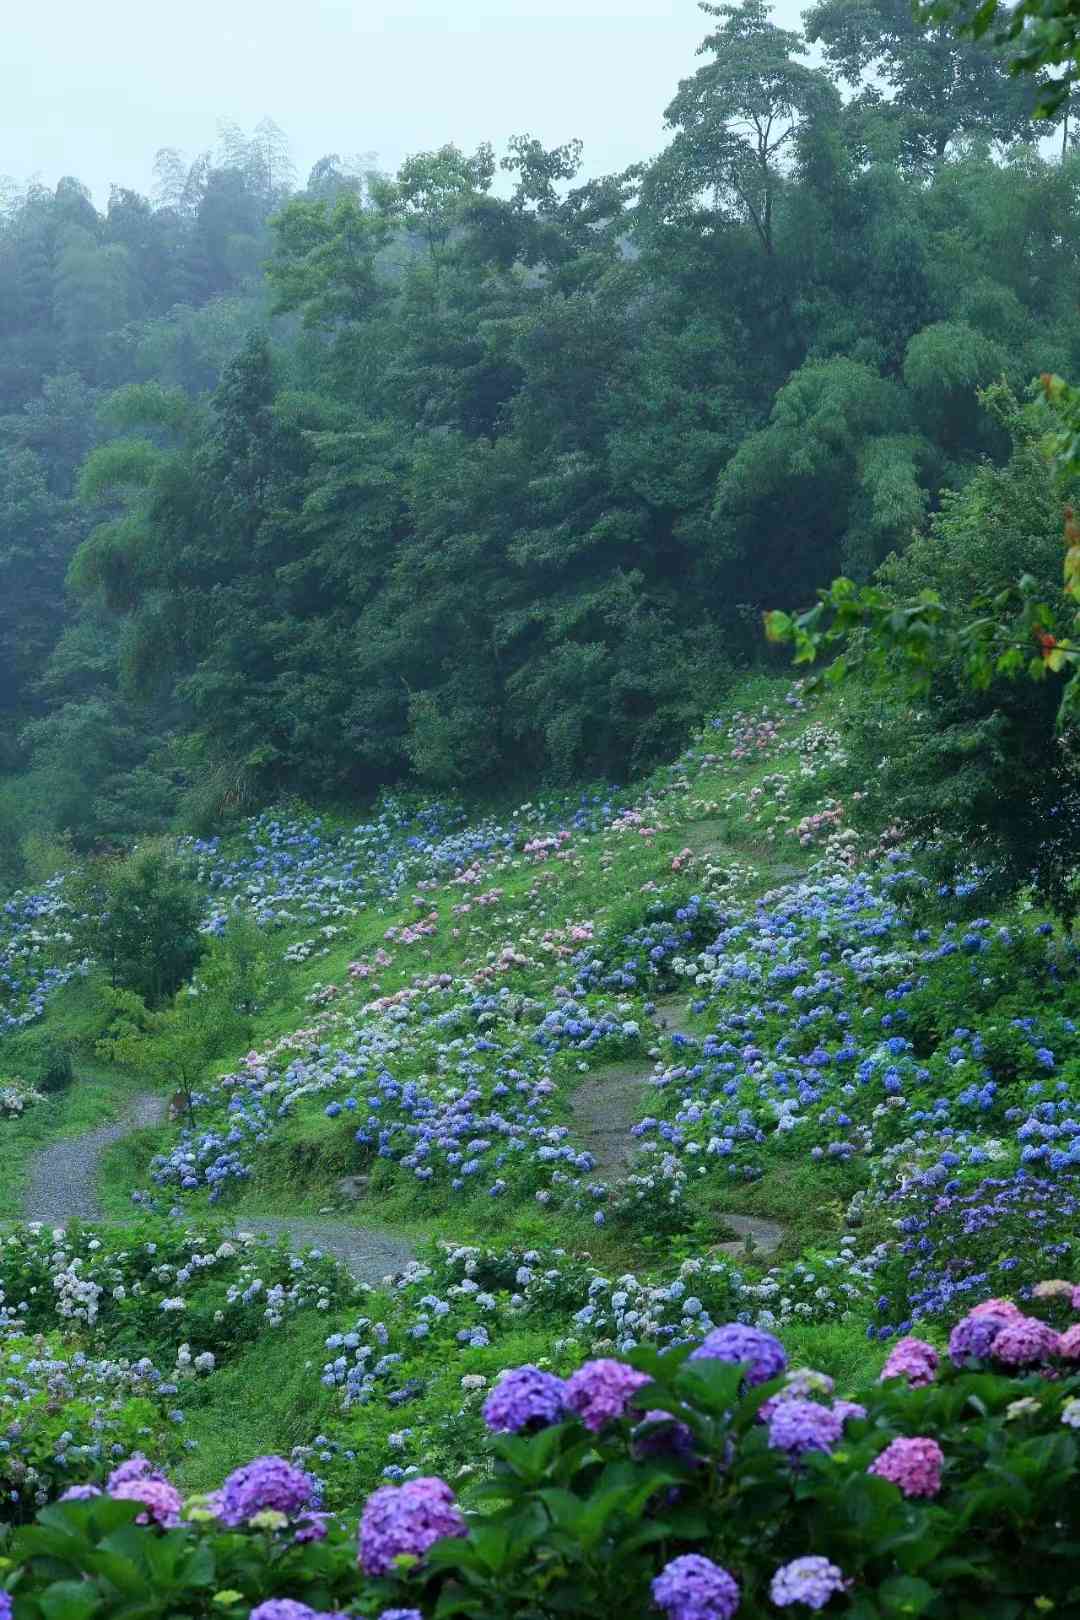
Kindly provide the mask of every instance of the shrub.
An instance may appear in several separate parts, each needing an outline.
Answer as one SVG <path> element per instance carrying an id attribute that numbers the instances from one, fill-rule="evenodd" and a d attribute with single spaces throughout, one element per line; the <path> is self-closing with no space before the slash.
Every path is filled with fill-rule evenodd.
<path id="1" fill-rule="evenodd" d="M 75 1079 L 74 1065 L 71 1050 L 63 1041 L 51 1040 L 46 1044 L 42 1055 L 38 1082 L 39 1090 L 48 1095 L 59 1093 L 69 1088 Z"/>
<path id="2" fill-rule="evenodd" d="M 202 899 L 168 847 L 151 843 L 123 859 L 99 860 L 72 887 L 69 901 L 81 916 L 78 932 L 87 953 L 96 957 L 106 968 L 115 987 L 135 992 L 151 1007 L 162 1006 L 191 975 L 206 949 L 201 931 Z"/>
<path id="3" fill-rule="evenodd" d="M 230 1476 L 219 1495 L 187 1504 L 186 1522 L 173 1525 L 179 1498 L 143 1458 L 101 1468 L 101 1483 L 44 1510 L 10 1544 L 15 1620 L 126 1613 L 137 1590 L 139 1616 L 205 1612 L 206 1593 L 236 1613 L 315 1615 L 356 1603 L 363 1614 L 591 1617 L 611 1609 L 642 1616 L 657 1606 L 674 1620 L 702 1620 L 832 1608 L 857 1620 L 908 1615 L 1005 1619 L 1038 1612 L 1074 1613 L 1076 1536 L 1080 1529 L 1080 1374 L 1079 1290 L 1054 1279 L 1036 1287 L 1029 1316 L 1008 1300 L 989 1301 L 954 1327 L 947 1358 L 916 1339 L 897 1347 L 880 1380 L 856 1401 L 833 1400 L 833 1381 L 808 1369 L 790 1370 L 778 1339 L 735 1322 L 713 1331 L 700 1345 L 589 1362 L 564 1381 L 529 1366 L 512 1373 L 488 1406 L 491 1461 L 458 1500 L 443 1480 L 416 1476 L 369 1496 L 359 1525 L 318 1515 L 318 1482 L 281 1458 L 260 1458 Z"/>

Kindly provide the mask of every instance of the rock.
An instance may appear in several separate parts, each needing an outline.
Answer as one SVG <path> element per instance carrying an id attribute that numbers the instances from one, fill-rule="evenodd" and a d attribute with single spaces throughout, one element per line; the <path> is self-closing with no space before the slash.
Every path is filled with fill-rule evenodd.
<path id="1" fill-rule="evenodd" d="M 342 1177 L 336 1184 L 337 1193 L 341 1198 L 351 1201 L 357 1201 L 366 1195 L 370 1185 L 370 1177 L 363 1175 Z"/>

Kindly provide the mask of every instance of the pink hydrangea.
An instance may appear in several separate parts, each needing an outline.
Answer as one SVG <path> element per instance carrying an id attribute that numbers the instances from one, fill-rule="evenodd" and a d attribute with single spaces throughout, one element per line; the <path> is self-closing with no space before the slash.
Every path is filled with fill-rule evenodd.
<path id="1" fill-rule="evenodd" d="M 179 1526 L 182 1499 L 178 1491 L 166 1481 L 161 1479 L 144 1478 L 123 1480 L 108 1492 L 114 1499 L 133 1501 L 144 1504 L 147 1511 L 137 1516 L 136 1524 L 156 1524 L 166 1528 Z"/>
<path id="2" fill-rule="evenodd" d="M 922 1387 L 934 1381 L 939 1359 L 937 1350 L 927 1342 L 913 1337 L 906 1337 L 899 1340 L 890 1353 L 879 1376 L 881 1381 L 897 1377 L 905 1378 L 911 1387 Z"/>
<path id="3" fill-rule="evenodd" d="M 999 1298 L 992 1298 L 976 1305 L 968 1314 L 968 1318 L 978 1318 L 984 1316 L 994 1316 L 1009 1319 L 1015 1319 L 1020 1317 L 1024 1314 L 1011 1300 Z"/>
<path id="4" fill-rule="evenodd" d="M 586 1427 L 595 1432 L 610 1422 L 623 1416 L 634 1394 L 651 1381 L 649 1376 L 613 1359 L 599 1359 L 585 1363 L 566 1381 L 565 1402 L 567 1409 L 578 1416 Z"/>
<path id="5" fill-rule="evenodd" d="M 1060 1335 L 1057 1347 L 1057 1354 L 1067 1359 L 1072 1360 L 1080 1359 L 1080 1322 L 1071 1326 Z"/>
<path id="6" fill-rule="evenodd" d="M 1060 1335 L 1047 1324 L 1036 1318 L 1020 1315 L 1002 1328 L 993 1340 L 992 1353 L 995 1360 L 1009 1368 L 1037 1365 L 1056 1353 Z"/>
<path id="7" fill-rule="evenodd" d="M 936 1441 L 926 1436 L 897 1438 L 876 1458 L 867 1471 L 898 1486 L 906 1497 L 936 1496 L 940 1488 L 944 1456 Z"/>

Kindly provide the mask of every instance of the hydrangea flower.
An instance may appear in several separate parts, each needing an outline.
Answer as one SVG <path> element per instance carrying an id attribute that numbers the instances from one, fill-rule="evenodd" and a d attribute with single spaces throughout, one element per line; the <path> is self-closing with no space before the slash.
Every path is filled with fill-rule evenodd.
<path id="1" fill-rule="evenodd" d="M 0 1588 L 0 1620 L 12 1620 L 13 1612 L 13 1601 L 9 1593 Z"/>
<path id="2" fill-rule="evenodd" d="M 67 1488 L 57 1500 L 61 1502 L 67 1501 L 90 1500 L 102 1495 L 101 1487 L 91 1484 L 75 1484 Z"/>
<path id="3" fill-rule="evenodd" d="M 586 1427 L 595 1432 L 611 1421 L 623 1416 L 634 1394 L 651 1381 L 648 1375 L 612 1359 L 599 1359 L 585 1363 L 566 1381 L 565 1396 L 567 1408 L 579 1417 Z"/>
<path id="4" fill-rule="evenodd" d="M 769 1445 L 796 1457 L 809 1450 L 831 1451 L 841 1438 L 843 1429 L 843 1419 L 834 1411 L 815 1402 L 796 1399 L 779 1402 L 770 1417 L 768 1424 Z"/>
<path id="5" fill-rule="evenodd" d="M 516 1433 L 557 1423 L 564 1417 L 567 1388 L 563 1380 L 530 1364 L 526 1364 L 506 1373 L 485 1400 L 482 1411 L 485 1424 L 491 1431 Z"/>
<path id="6" fill-rule="evenodd" d="M 249 1620 L 316 1620 L 318 1612 L 301 1601 L 288 1598 L 273 1598 L 263 1602 L 251 1610 Z"/>
<path id="7" fill-rule="evenodd" d="M 465 1537 L 467 1526 L 450 1487 L 441 1478 L 421 1476 L 399 1486 L 389 1485 L 375 1490 L 367 1499 L 359 1526 L 359 1562 L 367 1575 L 382 1575 L 391 1572 L 397 1557 L 407 1554 L 420 1559 L 432 1544 L 447 1537 Z"/>
<path id="8" fill-rule="evenodd" d="M 968 1366 L 972 1361 L 989 1359 L 997 1335 L 1007 1326 L 1010 1319 L 1002 1314 L 986 1313 L 979 1314 L 974 1310 L 959 1321 L 951 1331 L 948 1345 L 950 1358 L 957 1367 Z"/>
<path id="9" fill-rule="evenodd" d="M 1072 1360 L 1080 1359 L 1080 1323 L 1074 1323 L 1059 1336 L 1057 1347 L 1057 1354 L 1067 1359 Z"/>
<path id="10" fill-rule="evenodd" d="M 114 1499 L 133 1501 L 144 1504 L 147 1511 L 137 1516 L 136 1524 L 157 1524 L 165 1528 L 172 1528 L 179 1525 L 182 1498 L 177 1490 L 165 1480 L 153 1478 L 137 1478 L 122 1481 L 108 1492 Z"/>
<path id="11" fill-rule="evenodd" d="M 1047 1324 L 1036 1318 L 1020 1316 L 1005 1325 L 993 1340 L 992 1353 L 994 1359 L 1007 1367 L 1031 1366 L 1044 1361 L 1057 1351 L 1059 1340 L 1059 1334 Z"/>
<path id="12" fill-rule="evenodd" d="M 691 1353 L 690 1360 L 716 1359 L 735 1364 L 747 1363 L 747 1382 L 752 1386 L 767 1382 L 783 1373 L 787 1365 L 786 1354 L 781 1343 L 767 1331 L 739 1323 L 728 1323 L 709 1332 L 699 1346 Z"/>
<path id="13" fill-rule="evenodd" d="M 262 1511 L 270 1510 L 290 1515 L 310 1506 L 316 1494 L 316 1485 L 312 1477 L 280 1457 L 271 1455 L 257 1458 L 235 1470 L 224 1481 L 219 1495 L 218 1516 L 228 1527 L 237 1527 L 246 1523 Z"/>
<path id="14" fill-rule="evenodd" d="M 137 1480 L 151 1480 L 164 1481 L 166 1477 L 161 1471 L 154 1467 L 142 1453 L 135 1453 L 110 1473 L 107 1480 L 107 1490 L 112 1494 L 118 1485 Z"/>
<path id="15" fill-rule="evenodd" d="M 891 1351 L 881 1371 L 880 1381 L 896 1377 L 903 1377 L 911 1387 L 920 1387 L 933 1383 L 939 1359 L 938 1352 L 928 1342 L 912 1337 L 905 1337 L 898 1341 Z"/>
<path id="16" fill-rule="evenodd" d="M 424 1620 L 419 1609 L 394 1608 L 382 1611 L 377 1620 Z"/>
<path id="17" fill-rule="evenodd" d="M 898 1486 L 906 1497 L 936 1496 L 940 1488 L 944 1456 L 938 1444 L 929 1436 L 895 1438 L 868 1468 L 868 1472 L 883 1478 Z"/>
<path id="18" fill-rule="evenodd" d="M 802 1603 L 812 1610 L 819 1610 L 827 1604 L 832 1596 L 844 1590 L 848 1584 L 839 1568 L 823 1556 L 810 1555 L 798 1558 L 777 1569 L 770 1584 L 770 1598 L 779 1608 L 795 1603 Z"/>
<path id="19" fill-rule="evenodd" d="M 688 1426 L 662 1410 L 648 1410 L 643 1415 L 641 1423 L 634 1429 L 632 1441 L 632 1455 L 638 1460 L 663 1455 L 690 1458 L 694 1453 L 694 1436 Z"/>
<path id="20" fill-rule="evenodd" d="M 739 1607 L 740 1595 L 738 1584 L 730 1573 L 703 1555 L 687 1554 L 671 1560 L 650 1585 L 655 1605 L 664 1610 L 670 1620 L 730 1620 Z"/>

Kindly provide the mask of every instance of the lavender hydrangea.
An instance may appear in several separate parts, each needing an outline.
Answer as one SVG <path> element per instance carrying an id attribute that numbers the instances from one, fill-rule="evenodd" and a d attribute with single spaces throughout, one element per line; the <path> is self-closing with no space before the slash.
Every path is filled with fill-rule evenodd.
<path id="1" fill-rule="evenodd" d="M 770 1446 L 796 1457 L 809 1450 L 831 1451 L 841 1438 L 843 1429 L 843 1419 L 833 1410 L 815 1402 L 802 1400 L 787 1400 L 779 1403 L 769 1418 L 768 1433 Z"/>
<path id="2" fill-rule="evenodd" d="M 662 1456 L 690 1459 L 694 1452 L 694 1436 L 688 1426 L 662 1410 L 649 1410 L 644 1413 L 640 1424 L 634 1428 L 632 1440 L 632 1454 L 636 1460 Z"/>
<path id="3" fill-rule="evenodd" d="M 651 1381 L 647 1375 L 613 1359 L 599 1359 L 585 1363 L 570 1377 L 565 1386 L 565 1397 L 567 1409 L 577 1415 L 585 1426 L 595 1432 L 624 1414 L 634 1394 Z"/>
<path id="4" fill-rule="evenodd" d="M 310 1507 L 316 1495 L 316 1484 L 311 1476 L 280 1457 L 271 1455 L 257 1458 L 235 1470 L 224 1481 L 219 1495 L 218 1516 L 225 1525 L 235 1528 L 246 1523 L 259 1513 L 269 1509 L 289 1515 Z"/>
<path id="5" fill-rule="evenodd" d="M 101 1488 L 92 1484 L 74 1484 L 66 1489 L 58 1498 L 59 1502 L 89 1500 L 102 1496 Z"/>
<path id="6" fill-rule="evenodd" d="M 447 1537 L 464 1537 L 467 1533 L 467 1527 L 450 1487 L 441 1478 L 421 1476 L 398 1486 L 384 1486 L 374 1491 L 365 1504 L 359 1527 L 359 1562 L 367 1575 L 382 1575 L 391 1572 L 397 1557 L 405 1555 L 421 1558 L 432 1544 Z"/>
<path id="7" fill-rule="evenodd" d="M 9 1593 L 0 1588 L 0 1620 L 12 1620 L 13 1612 L 13 1601 Z"/>
<path id="8" fill-rule="evenodd" d="M 395 1608 L 382 1611 L 377 1620 L 423 1620 L 422 1613 L 418 1609 Z"/>
<path id="9" fill-rule="evenodd" d="M 711 1331 L 691 1354 L 689 1360 L 716 1359 L 734 1364 L 747 1363 L 747 1383 L 752 1386 L 767 1382 L 783 1373 L 787 1365 L 787 1359 L 782 1344 L 771 1334 L 763 1330 L 739 1323 L 729 1323 Z"/>
<path id="10" fill-rule="evenodd" d="M 672 1559 L 650 1585 L 655 1605 L 664 1610 L 670 1620 L 730 1620 L 739 1607 L 740 1595 L 738 1584 L 730 1573 L 703 1555 L 688 1554 Z"/>
<path id="11" fill-rule="evenodd" d="M 780 1608 L 799 1602 L 816 1611 L 822 1609 L 834 1595 L 844 1590 L 847 1584 L 841 1570 L 824 1556 L 808 1555 L 794 1560 L 777 1569 L 770 1584 L 770 1599 Z"/>
<path id="12" fill-rule="evenodd" d="M 141 1453 L 135 1453 L 120 1464 L 109 1475 L 107 1481 L 107 1490 L 112 1494 L 117 1486 L 136 1480 L 149 1480 L 164 1481 L 166 1476 L 158 1469 Z"/>
<path id="13" fill-rule="evenodd" d="M 1007 1326 L 1010 1319 L 1001 1314 L 971 1312 L 955 1324 L 950 1334 L 948 1347 L 950 1358 L 956 1367 L 966 1367 L 973 1361 L 981 1361 L 989 1358 L 996 1337 Z"/>
<path id="14" fill-rule="evenodd" d="M 249 1620 L 315 1620 L 319 1612 L 301 1601 L 288 1598 L 271 1598 L 251 1610 Z"/>
<path id="15" fill-rule="evenodd" d="M 483 1406 L 483 1417 L 488 1430 L 515 1433 L 547 1426 L 558 1422 L 565 1416 L 566 1386 L 563 1380 L 530 1364 L 526 1364 L 506 1373 L 489 1394 Z"/>

